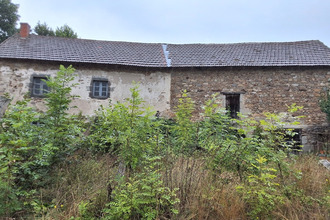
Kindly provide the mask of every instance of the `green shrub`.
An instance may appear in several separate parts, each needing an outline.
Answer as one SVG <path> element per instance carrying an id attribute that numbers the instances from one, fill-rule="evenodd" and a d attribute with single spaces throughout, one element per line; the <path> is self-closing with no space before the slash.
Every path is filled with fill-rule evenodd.
<path id="1" fill-rule="evenodd" d="M 47 110 L 41 117 L 40 121 L 44 126 L 45 139 L 47 143 L 51 145 L 53 153 L 52 162 L 56 163 L 65 158 L 75 150 L 81 143 L 81 139 L 83 131 L 83 119 L 68 113 L 69 108 L 75 108 L 70 105 L 73 99 L 79 96 L 71 95 L 72 88 L 78 85 L 72 82 L 76 75 L 75 70 L 71 65 L 67 68 L 61 65 L 60 68 L 55 77 L 49 77 L 46 82 L 48 87 L 50 88 L 50 92 L 46 94 L 46 102 Z"/>
<path id="2" fill-rule="evenodd" d="M 27 106 L 30 100 L 26 99 L 17 102 L 16 104 L 9 106 L 3 118 L 0 119 L 0 181 L 6 182 L 8 188 L 11 192 L 6 194 L 8 198 L 3 198 L 6 204 L 14 203 L 17 197 L 27 208 L 24 210 L 33 210 L 32 202 L 37 200 L 37 189 L 44 186 L 50 179 L 48 174 L 52 167 L 58 161 L 72 152 L 78 141 L 81 133 L 81 122 L 76 120 L 74 116 L 68 115 L 67 111 L 73 97 L 70 95 L 72 83 L 70 83 L 74 78 L 74 69 L 71 67 L 65 68 L 60 65 L 60 70 L 54 78 L 49 78 L 47 84 L 51 89 L 47 95 L 46 102 L 47 112 L 39 113 L 32 108 Z M 11 211 L 5 211 L 13 215 Z M 14 207 L 12 210 L 18 209 Z"/>
<path id="3" fill-rule="evenodd" d="M 118 185 L 115 189 L 112 196 L 112 201 L 106 206 L 108 206 L 104 211 L 105 219 L 146 219 L 150 220 L 152 219 L 169 218 L 174 217 L 172 216 L 179 213 L 175 206 L 179 201 L 176 197 L 175 190 L 171 191 L 168 187 L 165 187 L 161 179 L 160 171 L 154 168 L 154 161 L 150 164 L 145 166 L 143 170 L 130 177 L 126 181 L 123 177 L 118 183 Z"/>
<path id="4" fill-rule="evenodd" d="M 44 143 L 40 134 L 42 129 L 32 124 L 37 120 L 40 114 L 34 111 L 31 107 L 27 107 L 27 101 L 20 101 L 15 105 L 10 105 L 4 116 L 0 121 L 1 126 L 0 129 L 0 181 L 2 186 L 6 188 L 5 193 L 2 194 L 1 200 L 6 204 L 13 204 L 13 206 L 7 206 L 8 210 L 0 212 L 12 215 L 12 211 L 18 209 L 17 205 L 20 204 L 20 209 L 23 209 L 23 201 L 29 197 L 34 193 L 34 188 L 42 185 L 42 179 L 45 169 L 48 165 L 48 158 L 44 156 L 49 150 L 48 145 Z M 21 203 L 17 203 L 17 199 L 21 199 Z"/>
<path id="5" fill-rule="evenodd" d="M 327 117 L 328 122 L 330 122 L 330 90 L 328 87 L 327 89 L 322 95 L 321 93 L 320 103 L 321 111 L 325 113 Z"/>
<path id="6" fill-rule="evenodd" d="M 186 91 L 183 91 L 182 96 L 178 101 L 180 103 L 176 106 L 175 111 L 176 109 L 175 116 L 175 123 L 170 127 L 170 131 L 172 136 L 173 145 L 172 146 L 175 153 L 181 153 L 190 154 L 195 151 L 198 146 L 197 134 L 197 130 L 198 124 L 192 121 L 192 114 L 194 110 L 194 103 Z"/>
<path id="7" fill-rule="evenodd" d="M 138 84 L 131 88 L 131 97 L 127 99 L 125 103 L 118 102 L 114 104 L 110 103 L 108 107 L 102 107 L 97 113 L 96 119 L 91 129 L 91 134 L 89 137 L 89 142 L 94 152 L 111 153 L 119 156 L 120 162 L 125 165 L 126 171 L 131 172 L 143 163 L 144 159 L 157 153 L 163 144 L 163 134 L 159 131 L 163 120 L 156 120 L 155 116 L 155 112 L 148 107 L 143 106 L 144 102 L 139 94 Z"/>
<path id="8" fill-rule="evenodd" d="M 19 200 L 17 196 L 16 189 L 12 188 L 11 184 L 7 182 L 6 183 L 4 179 L 0 178 L 0 217 L 8 217 L 10 216 L 17 211 L 22 210 L 23 206 L 22 202 L 20 201 Z"/>
<path id="9" fill-rule="evenodd" d="M 263 219 L 271 216 L 271 211 L 275 209 L 276 205 L 283 202 L 284 199 L 279 187 L 279 184 L 274 181 L 276 177 L 275 173 L 277 170 L 266 165 L 267 159 L 264 157 L 259 155 L 256 159 L 257 164 L 251 163 L 252 168 L 256 170 L 258 174 L 250 174 L 247 178 L 248 182 L 246 184 L 238 186 L 237 190 L 243 194 L 243 197 L 248 205 L 248 213 L 252 219 Z"/>
<path id="10" fill-rule="evenodd" d="M 288 114 L 280 114 L 268 113 L 264 113 L 265 119 L 258 121 L 251 118 L 241 115 L 239 120 L 234 119 L 235 123 L 232 125 L 232 129 L 237 131 L 237 135 L 231 135 L 229 134 L 218 143 L 217 144 L 213 144 L 209 150 L 211 158 L 210 162 L 210 166 L 213 170 L 221 172 L 222 168 L 228 171 L 236 172 L 242 180 L 246 179 L 249 169 L 250 164 L 253 163 L 257 155 L 262 155 L 268 160 L 278 165 L 278 171 L 283 178 L 283 173 L 289 169 L 286 159 L 295 143 L 293 142 L 287 142 L 286 136 L 295 134 L 291 129 L 284 129 L 285 124 L 284 119 Z M 294 112 L 301 108 L 294 105 L 287 110 Z M 297 124 L 297 120 L 288 124 Z"/>

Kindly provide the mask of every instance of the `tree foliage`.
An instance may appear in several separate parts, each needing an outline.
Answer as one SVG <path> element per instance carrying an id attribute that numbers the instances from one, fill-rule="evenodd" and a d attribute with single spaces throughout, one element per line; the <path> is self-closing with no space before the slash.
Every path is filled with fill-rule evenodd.
<path id="1" fill-rule="evenodd" d="M 18 5 L 11 2 L 11 0 L 0 0 L 0 42 L 2 42 L 3 41 L 17 32 L 16 25 L 17 22 L 19 18 L 18 11 Z"/>
<path id="2" fill-rule="evenodd" d="M 156 133 L 158 125 L 154 118 L 155 113 L 149 108 L 143 108 L 142 106 L 144 102 L 139 93 L 138 85 L 136 85 L 130 89 L 131 93 L 131 97 L 126 99 L 125 103 L 118 102 L 102 108 L 97 113 L 98 120 L 94 123 L 90 140 L 91 145 L 97 151 L 109 152 L 116 153 L 125 165 L 128 172 L 140 165 L 143 159 L 144 158 L 150 156 L 154 152 L 155 148 L 159 143 L 159 137 L 152 134 Z"/>
<path id="3" fill-rule="evenodd" d="M 74 70 L 71 66 L 67 68 L 60 66 L 60 70 L 54 78 L 49 78 L 47 84 L 52 90 L 47 94 L 46 103 L 47 111 L 43 113 L 36 112 L 32 107 L 28 107 L 29 99 L 20 101 L 9 107 L 4 116 L 0 121 L 0 188 L 4 193 L 0 194 L 0 201 L 4 202 L 3 206 L 0 205 L 0 217 L 7 216 L 26 207 L 30 206 L 32 201 L 36 202 L 35 194 L 37 189 L 44 186 L 48 179 L 47 173 L 51 170 L 53 166 L 65 156 L 70 155 L 79 139 L 79 134 L 81 130 L 74 116 L 68 115 L 66 111 L 68 110 L 73 96 L 70 95 L 71 88 L 75 85 L 71 83 L 74 77 Z"/>
<path id="4" fill-rule="evenodd" d="M 55 32 L 55 35 L 58 37 L 75 38 L 79 37 L 78 36 L 77 33 L 76 33 L 66 24 L 62 26 L 57 28 Z"/>
<path id="5" fill-rule="evenodd" d="M 107 204 L 107 208 L 103 210 L 105 214 L 104 220 L 111 219 L 144 219 L 148 220 L 159 219 L 165 219 L 164 217 L 172 216 L 179 213 L 175 206 L 175 205 L 180 202 L 175 193 L 177 189 L 172 190 L 164 185 L 163 181 L 161 179 L 160 171 L 154 168 L 155 162 L 153 161 L 148 161 L 142 169 L 142 172 L 137 172 L 136 175 L 130 177 L 126 180 L 122 179 L 119 182 L 118 186 L 113 193 L 113 197 L 111 202 Z"/>
<path id="6" fill-rule="evenodd" d="M 73 29 L 66 24 L 60 27 L 57 27 L 55 31 L 44 22 L 44 23 L 37 22 L 39 23 L 33 29 L 36 34 L 43 36 L 52 36 L 70 38 L 76 38 L 78 37 L 77 33 L 73 31 Z"/>
<path id="7" fill-rule="evenodd" d="M 55 32 L 53 31 L 51 27 L 50 27 L 45 23 L 41 24 L 39 21 L 36 26 L 34 28 L 34 32 L 39 35 L 44 36 L 55 36 Z"/>

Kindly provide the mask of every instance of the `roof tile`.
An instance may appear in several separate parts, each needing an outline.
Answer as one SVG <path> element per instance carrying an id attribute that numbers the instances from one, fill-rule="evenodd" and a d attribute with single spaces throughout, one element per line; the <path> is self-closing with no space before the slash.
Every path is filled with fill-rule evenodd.
<path id="1" fill-rule="evenodd" d="M 17 34 L 3 42 L 0 46 L 0 58 L 26 59 L 59 61 L 68 62 L 94 63 L 103 64 L 109 64 L 128 65 L 152 67 L 166 67 L 166 61 L 162 51 L 162 46 L 159 44 L 133 43 L 127 42 L 118 42 L 102 41 L 77 39 L 31 35 L 26 39 L 20 38 Z"/>
<path id="2" fill-rule="evenodd" d="M 308 66 L 330 65 L 330 49 L 321 42 L 316 40 L 315 40 L 313 41 L 283 42 L 265 43 L 248 43 L 226 44 L 192 44 L 180 45 L 168 44 L 168 50 L 170 51 L 169 56 L 172 62 L 172 67 L 205 66 Z"/>
<path id="3" fill-rule="evenodd" d="M 27 38 L 21 38 L 17 34 L 4 41 L 0 46 L 0 58 L 43 60 L 66 62 L 95 63 L 100 64 L 111 64 L 148 67 L 216 67 L 249 66 L 330 66 L 330 49 L 321 42 L 316 40 L 310 41 L 285 42 L 255 43 L 217 44 L 168 44 L 144 43 L 102 41 L 41 36 L 31 35 Z"/>

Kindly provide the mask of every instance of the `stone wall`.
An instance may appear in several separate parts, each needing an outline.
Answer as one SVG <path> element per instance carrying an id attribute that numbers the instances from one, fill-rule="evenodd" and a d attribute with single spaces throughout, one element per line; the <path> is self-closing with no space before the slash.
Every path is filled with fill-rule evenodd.
<path id="1" fill-rule="evenodd" d="M 295 103 L 305 107 L 299 114 L 306 116 L 296 128 L 301 128 L 303 132 L 302 137 L 302 142 L 308 150 L 312 148 L 314 138 L 309 138 L 308 131 L 313 127 L 327 125 L 325 114 L 321 112 L 319 105 L 320 94 L 330 81 L 330 67 L 270 68 L 177 68 L 166 69 L 125 67 L 112 65 L 90 65 L 77 63 L 72 66 L 77 69 L 78 76 L 74 81 L 80 84 L 72 90 L 72 94 L 81 96 L 72 103 L 78 107 L 75 112 L 81 111 L 83 114 L 92 115 L 99 106 L 108 104 L 109 99 L 102 100 L 89 97 L 92 77 L 107 78 L 110 83 L 110 98 L 113 102 L 122 101 L 129 96 L 133 81 L 140 83 L 141 96 L 145 99 L 147 105 L 153 106 L 165 116 L 173 116 L 170 111 L 174 111 L 183 90 L 187 90 L 190 96 L 196 103 L 196 116 L 200 113 L 203 103 L 215 93 L 219 93 L 219 99 L 222 107 L 225 107 L 225 93 L 240 93 L 240 112 L 260 119 L 263 112 L 271 112 L 278 113 L 287 111 L 287 106 Z M 51 62 L 0 60 L 0 96 L 8 95 L 13 98 L 13 102 L 17 101 L 30 92 L 31 77 L 33 74 L 54 76 L 58 70 L 60 63 Z M 44 109 L 43 98 L 32 98 L 32 104 L 40 110 Z"/>
<path id="2" fill-rule="evenodd" d="M 327 126 L 326 115 L 320 110 L 319 103 L 320 93 L 327 86 L 330 81 L 330 68 L 318 68 L 314 67 L 298 68 L 282 68 L 207 68 L 173 69 L 171 81 L 171 108 L 174 111 L 183 90 L 187 90 L 191 98 L 195 101 L 197 109 L 196 115 L 202 111 L 201 107 L 206 100 L 210 98 L 215 93 L 219 93 L 220 104 L 225 108 L 225 96 L 223 93 L 240 93 L 240 111 L 244 114 L 248 114 L 258 119 L 262 118 L 262 113 L 265 112 L 279 113 L 287 111 L 287 106 L 295 103 L 300 106 L 304 106 L 303 110 L 297 113 L 306 116 L 300 120 L 301 124 L 287 127 L 302 129 L 302 143 L 304 146 L 304 151 L 313 151 L 315 144 L 315 137 L 309 133 L 316 126 Z"/>
<path id="3" fill-rule="evenodd" d="M 91 115 L 98 109 L 100 105 L 108 105 L 110 99 L 96 99 L 90 97 L 91 82 L 93 77 L 100 78 L 105 78 L 109 80 L 110 86 L 110 98 L 113 102 L 122 101 L 130 96 L 130 89 L 133 85 L 133 81 L 140 84 L 140 93 L 146 102 L 146 105 L 150 105 L 161 112 L 164 112 L 170 109 L 170 92 L 171 78 L 170 73 L 165 73 L 158 70 L 151 70 L 144 68 L 139 69 L 133 68 L 126 68 L 115 66 L 93 65 L 73 64 L 78 76 L 74 82 L 80 84 L 72 89 L 72 94 L 81 96 L 71 103 L 79 108 L 71 110 L 76 113 L 80 111 L 84 114 Z M 36 62 L 30 61 L 22 62 L 18 62 L 6 60 L 0 60 L 0 96 L 6 94 L 13 98 L 13 102 L 23 98 L 24 95 L 30 93 L 31 75 L 43 75 L 54 76 L 59 68 L 59 63 Z M 32 97 L 32 104 L 40 110 L 44 110 L 44 106 L 43 99 Z M 67 66 L 70 64 L 63 64 Z"/>
<path id="4" fill-rule="evenodd" d="M 250 114 L 255 117 L 261 117 L 264 111 L 278 113 L 287 111 L 287 105 L 294 103 L 305 107 L 300 113 L 306 116 L 302 121 L 303 125 L 317 125 L 326 123 L 326 115 L 321 112 L 319 105 L 319 99 L 321 91 L 325 88 L 330 80 L 330 67 L 326 69 L 322 68 L 286 68 L 248 68 L 216 69 L 217 68 L 199 69 L 195 68 L 189 69 L 180 69 L 172 71 L 171 102 L 172 109 L 176 106 L 183 90 L 187 90 L 190 96 L 196 103 L 199 110 L 203 103 L 215 93 L 220 93 L 219 98 L 223 106 L 225 105 L 225 97 L 222 93 L 241 93 L 241 112 Z"/>
<path id="5" fill-rule="evenodd" d="M 0 118 L 2 117 L 5 112 L 10 101 L 11 100 L 5 97 L 1 96 L 0 97 Z"/>
<path id="6" fill-rule="evenodd" d="M 326 125 L 328 126 L 312 126 L 305 129 L 302 131 L 304 132 L 306 137 L 306 141 L 305 145 L 308 146 L 314 146 L 309 149 L 308 150 L 315 153 L 316 154 L 326 154 L 330 155 L 330 125 Z"/>

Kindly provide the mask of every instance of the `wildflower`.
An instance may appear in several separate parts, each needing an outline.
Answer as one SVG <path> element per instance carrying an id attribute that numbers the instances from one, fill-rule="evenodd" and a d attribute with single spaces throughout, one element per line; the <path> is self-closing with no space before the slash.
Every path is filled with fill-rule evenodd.
<path id="1" fill-rule="evenodd" d="M 55 204 L 54 206 L 55 210 L 57 207 Z"/>

